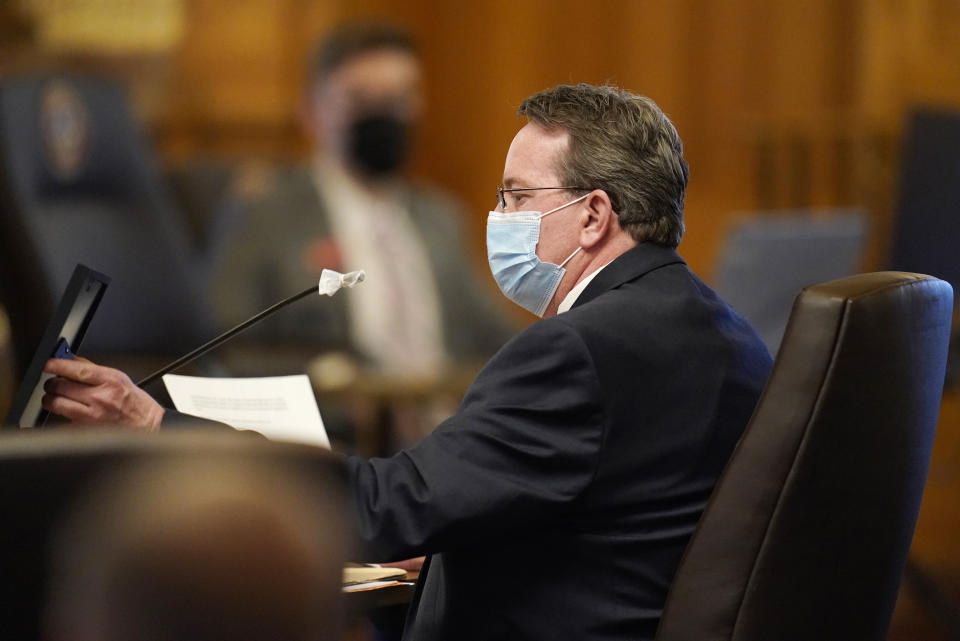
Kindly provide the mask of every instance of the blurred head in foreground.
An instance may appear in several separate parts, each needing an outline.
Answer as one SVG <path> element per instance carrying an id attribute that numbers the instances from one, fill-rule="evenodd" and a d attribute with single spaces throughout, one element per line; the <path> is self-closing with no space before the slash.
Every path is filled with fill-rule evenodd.
<path id="1" fill-rule="evenodd" d="M 192 459 L 151 464 L 110 477 L 81 502 L 56 535 L 46 627 L 50 641 L 257 640 L 317 641 L 340 638 L 339 603 L 345 543 L 338 511 L 332 501 L 294 476 L 269 465 Z"/>
<path id="2" fill-rule="evenodd" d="M 319 44 L 310 61 L 310 78 L 302 110 L 302 120 L 324 159 L 338 164 L 359 178 L 370 180 L 398 174 L 407 158 L 413 130 L 422 112 L 421 66 L 411 35 L 396 26 L 379 22 L 346 23 L 335 29 Z"/>

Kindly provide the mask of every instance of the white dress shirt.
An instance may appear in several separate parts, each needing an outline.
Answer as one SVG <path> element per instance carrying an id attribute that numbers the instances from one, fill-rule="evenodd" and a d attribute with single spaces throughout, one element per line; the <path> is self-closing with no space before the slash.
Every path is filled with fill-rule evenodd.
<path id="1" fill-rule="evenodd" d="M 441 312 L 437 288 L 424 244 L 410 216 L 401 188 L 374 193 L 359 184 L 343 170 L 328 162 L 320 161 L 313 176 L 328 212 L 332 231 L 342 255 L 344 271 L 365 269 L 367 277 L 362 285 L 346 292 L 353 341 L 384 373 L 402 375 L 435 375 L 446 363 Z"/>
<path id="2" fill-rule="evenodd" d="M 558 307 L 557 314 L 563 313 L 569 310 L 589 284 L 606 266 L 605 264 L 577 283 L 565 297 Z"/>

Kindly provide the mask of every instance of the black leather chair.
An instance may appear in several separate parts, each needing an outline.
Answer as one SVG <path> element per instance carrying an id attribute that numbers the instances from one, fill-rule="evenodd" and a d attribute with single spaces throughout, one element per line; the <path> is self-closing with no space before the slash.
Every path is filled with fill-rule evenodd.
<path id="1" fill-rule="evenodd" d="M 172 463 L 191 477 L 182 479 L 183 473 L 158 477 L 172 483 L 170 492 L 157 501 L 156 491 L 151 493 L 157 509 L 176 505 L 179 497 L 191 493 L 170 494 L 185 485 L 202 491 L 202 478 L 193 475 L 199 471 L 227 464 L 265 481 L 261 485 L 268 497 L 283 487 L 274 471 L 301 483 L 297 498 L 308 503 L 319 497 L 329 510 L 318 509 L 317 517 L 343 536 L 349 528 L 345 506 L 346 471 L 342 459 L 324 449 L 303 445 L 277 443 L 233 431 L 176 430 L 151 436 L 104 432 L 80 432 L 68 430 L 44 430 L 0 435 L 0 512 L 3 516 L 0 539 L 0 636 L 5 639 L 41 639 L 41 624 L 51 585 L 48 573 L 54 541 L 82 539 L 81 529 L 67 527 L 76 523 L 78 505 L 90 508 L 93 500 L 102 498 L 104 486 L 117 487 L 109 481 Z M 94 525 L 111 523 L 109 501 L 94 501 L 95 514 L 90 515 Z M 106 551 L 118 542 L 108 532 L 99 549 Z M 336 581 L 339 592 L 340 565 L 338 561 Z M 159 469 L 169 472 L 170 465 Z"/>
<path id="2" fill-rule="evenodd" d="M 183 220 L 165 189 L 150 148 L 132 116 L 125 93 L 113 83 L 92 78 L 48 75 L 6 79 L 0 82 L 0 294 L 10 317 L 17 368 L 22 375 L 77 261 L 109 275 L 113 280 L 86 337 L 81 351 L 140 374 L 213 336 L 202 296 L 202 280 Z M 133 354 L 158 356 L 145 366 L 138 359 L 114 358 Z"/>
<path id="3" fill-rule="evenodd" d="M 853 209 L 833 209 L 829 210 L 789 210 L 752 213 L 730 226 L 711 283 L 712 288 L 751 323 L 772 352 L 778 349 L 797 292 L 810 285 L 858 273 L 868 229 L 866 213 Z"/>
<path id="4" fill-rule="evenodd" d="M 850 277 L 807 288 L 797 298 L 769 382 L 745 433 L 721 477 L 675 576 L 657 635 L 657 641 L 780 641 L 883 640 L 886 635 L 919 510 L 940 405 L 952 310 L 952 289 L 945 281 L 909 273 L 883 272 Z"/>
<path id="5" fill-rule="evenodd" d="M 900 169 L 888 267 L 892 269 L 935 274 L 955 287 L 960 285 L 960 263 L 956 249 L 960 243 L 960 183 L 957 178 L 960 173 L 960 110 L 928 107 L 913 109 L 905 123 L 899 162 Z M 960 323 L 955 327 L 947 367 L 947 385 L 952 386 L 960 382 Z"/>
<path id="6" fill-rule="evenodd" d="M 954 286 L 960 285 L 960 262 L 955 251 L 960 241 L 960 183 L 956 180 L 960 172 L 960 110 L 928 108 L 913 109 L 904 125 L 904 134 L 899 160 L 900 175 L 898 179 L 897 198 L 891 242 L 890 268 L 936 274 Z"/>

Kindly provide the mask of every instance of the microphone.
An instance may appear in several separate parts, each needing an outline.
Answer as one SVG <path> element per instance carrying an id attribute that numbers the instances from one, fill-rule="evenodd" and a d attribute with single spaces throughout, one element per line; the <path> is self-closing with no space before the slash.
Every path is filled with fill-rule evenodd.
<path id="1" fill-rule="evenodd" d="M 365 270 L 360 270 L 342 274 L 333 270 L 323 269 L 318 286 L 313 286 L 275 304 L 181 357 L 142 379 L 136 385 L 141 388 L 152 383 L 164 375 L 173 371 L 191 362 L 282 308 L 315 292 L 321 295 L 332 296 L 343 287 L 351 288 L 365 280 Z"/>

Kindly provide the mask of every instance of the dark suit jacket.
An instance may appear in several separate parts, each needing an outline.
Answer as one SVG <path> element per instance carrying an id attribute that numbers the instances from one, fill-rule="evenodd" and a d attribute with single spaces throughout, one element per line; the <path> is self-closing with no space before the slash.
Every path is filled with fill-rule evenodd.
<path id="1" fill-rule="evenodd" d="M 644 243 L 613 261 L 586 288 L 571 311 L 534 324 L 511 340 L 491 359 L 467 393 L 457 413 L 419 443 L 389 459 L 349 460 L 361 539 L 371 560 L 393 560 L 425 553 L 433 555 L 422 579 L 405 638 L 419 641 L 452 639 L 637 640 L 653 638 L 671 578 L 716 480 L 748 420 L 771 368 L 770 355 L 752 328 L 702 283 L 672 249 Z"/>
<path id="2" fill-rule="evenodd" d="M 255 197 L 227 202 L 222 209 L 220 224 L 227 239 L 214 262 L 210 291 L 220 325 L 229 327 L 309 285 L 317 277 L 306 268 L 303 258 L 308 245 L 321 238 L 336 243 L 325 207 L 309 169 L 298 167 L 274 172 L 266 189 Z M 409 184 L 405 193 L 411 220 L 421 237 L 436 284 L 447 353 L 454 361 L 483 362 L 512 336 L 513 327 L 491 289 L 484 286 L 472 268 L 463 236 L 462 212 L 449 198 L 434 190 Z M 315 355 L 309 348 L 347 352 L 363 358 L 352 343 L 346 296 L 336 296 L 317 303 L 302 302 L 284 309 L 268 321 L 249 329 L 238 341 L 296 345 L 305 361 Z"/>

